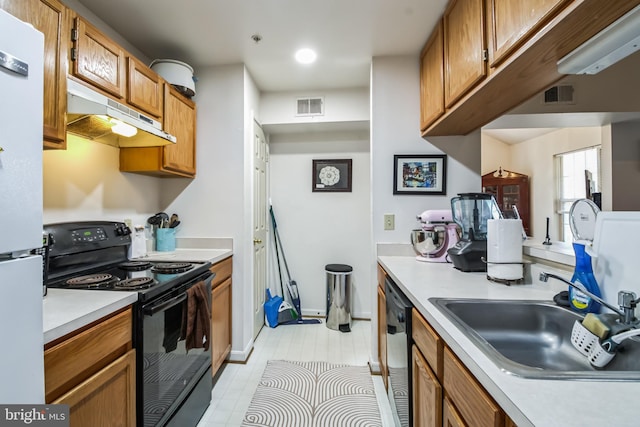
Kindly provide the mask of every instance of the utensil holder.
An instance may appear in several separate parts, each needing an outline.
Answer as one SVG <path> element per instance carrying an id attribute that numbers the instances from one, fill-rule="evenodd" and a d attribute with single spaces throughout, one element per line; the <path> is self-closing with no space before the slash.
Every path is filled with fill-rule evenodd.
<path id="1" fill-rule="evenodd" d="M 176 244 L 175 229 L 171 228 L 158 228 L 156 231 L 156 251 L 174 251 Z"/>
<path id="2" fill-rule="evenodd" d="M 580 321 L 576 320 L 572 329 L 571 337 L 571 341 L 574 347 L 584 355 L 584 356 L 589 357 L 594 348 L 599 347 L 599 341 L 598 337 L 586 328 Z"/>

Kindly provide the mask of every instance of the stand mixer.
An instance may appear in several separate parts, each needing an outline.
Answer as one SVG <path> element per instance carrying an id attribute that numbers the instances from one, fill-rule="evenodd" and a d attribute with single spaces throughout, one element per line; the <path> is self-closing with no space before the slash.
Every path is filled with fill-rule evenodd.
<path id="1" fill-rule="evenodd" d="M 415 251 L 419 255 L 415 258 L 419 261 L 430 262 L 450 262 L 447 254 L 447 250 L 455 245 L 459 240 L 459 226 L 453 221 L 451 210 L 427 210 L 416 217 L 421 223 L 423 229 L 416 229 L 411 231 L 411 242 Z"/>

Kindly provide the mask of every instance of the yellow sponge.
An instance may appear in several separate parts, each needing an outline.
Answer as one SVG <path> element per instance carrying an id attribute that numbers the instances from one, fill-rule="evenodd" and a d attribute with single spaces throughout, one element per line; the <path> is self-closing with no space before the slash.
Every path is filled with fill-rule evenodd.
<path id="1" fill-rule="evenodd" d="M 582 321 L 582 325 L 595 335 L 602 339 L 606 338 L 610 332 L 610 328 L 601 320 L 599 316 L 593 313 L 587 313 Z"/>

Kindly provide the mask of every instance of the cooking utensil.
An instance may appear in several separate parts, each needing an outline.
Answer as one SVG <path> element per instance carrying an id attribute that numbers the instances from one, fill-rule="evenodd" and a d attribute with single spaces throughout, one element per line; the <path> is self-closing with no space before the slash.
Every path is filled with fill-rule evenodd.
<path id="1" fill-rule="evenodd" d="M 171 218 L 170 218 L 168 227 L 170 228 L 174 228 L 180 223 L 178 215 L 174 213 L 174 214 L 171 215 Z"/>
<path id="2" fill-rule="evenodd" d="M 153 215 L 147 219 L 147 223 L 151 225 L 159 226 L 160 224 L 160 218 L 157 216 L 159 215 Z"/>
<path id="3" fill-rule="evenodd" d="M 160 212 L 155 215 L 158 219 L 156 224 L 157 224 L 159 228 L 167 228 L 169 223 L 169 216 L 164 212 Z"/>

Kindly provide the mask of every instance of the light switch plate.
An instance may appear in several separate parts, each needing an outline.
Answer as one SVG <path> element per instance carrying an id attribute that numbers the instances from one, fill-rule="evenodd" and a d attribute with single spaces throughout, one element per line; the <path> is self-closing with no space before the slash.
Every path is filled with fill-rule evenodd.
<path id="1" fill-rule="evenodd" d="M 395 228 L 395 215 L 393 214 L 384 214 L 384 230 L 394 230 Z"/>

